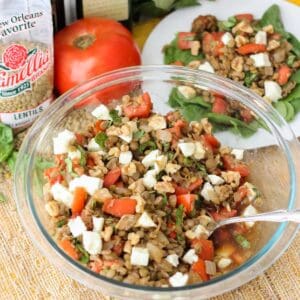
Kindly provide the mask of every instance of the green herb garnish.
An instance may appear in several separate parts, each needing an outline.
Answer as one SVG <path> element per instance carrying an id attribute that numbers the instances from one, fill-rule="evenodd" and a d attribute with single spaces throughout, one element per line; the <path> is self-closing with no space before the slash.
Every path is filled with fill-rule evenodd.
<path id="1" fill-rule="evenodd" d="M 237 243 L 244 249 L 249 249 L 251 246 L 250 242 L 242 235 L 238 234 L 239 235 L 234 235 L 234 238 Z"/>
<path id="2" fill-rule="evenodd" d="M 144 130 L 139 130 L 133 133 L 133 138 L 136 140 L 138 140 L 144 136 L 145 132 Z"/>
<path id="3" fill-rule="evenodd" d="M 117 125 L 121 124 L 122 120 L 123 119 L 119 116 L 119 112 L 116 110 L 111 110 L 109 113 L 109 114 L 112 119 L 113 124 Z"/>
<path id="4" fill-rule="evenodd" d="M 85 166 L 86 164 L 86 159 L 87 155 L 85 150 L 80 146 L 78 145 L 77 147 L 81 154 L 79 163 L 80 163 L 81 166 Z"/>
<path id="5" fill-rule="evenodd" d="M 108 138 L 108 136 L 103 132 L 98 133 L 95 137 L 95 141 L 101 148 L 105 148 L 105 143 Z"/>
<path id="6" fill-rule="evenodd" d="M 67 220 L 66 219 L 62 219 L 60 220 L 56 223 L 56 227 L 60 228 L 66 224 L 67 224 Z"/>
<path id="7" fill-rule="evenodd" d="M 170 148 L 170 143 L 163 143 L 162 147 L 163 145 L 163 152 L 168 152 Z"/>
<path id="8" fill-rule="evenodd" d="M 7 199 L 5 198 L 4 194 L 0 192 L 0 203 L 6 202 Z"/>
<path id="9" fill-rule="evenodd" d="M 244 82 L 247 87 L 250 87 L 253 82 L 257 79 L 258 75 L 257 73 L 252 73 L 249 71 L 248 70 L 245 74 Z"/>
<path id="10" fill-rule="evenodd" d="M 287 65 L 291 67 L 292 67 L 292 66 L 296 59 L 296 56 L 294 55 L 289 55 L 287 59 Z"/>
<path id="11" fill-rule="evenodd" d="M 181 227 L 183 223 L 184 211 L 184 206 L 181 204 L 176 210 L 175 214 L 176 216 L 176 226 Z"/>
<path id="12" fill-rule="evenodd" d="M 226 21 L 220 21 L 218 24 L 218 28 L 219 26 L 220 31 L 230 31 L 232 27 L 234 27 L 237 23 L 237 19 L 233 16 L 229 17 Z"/>
<path id="13" fill-rule="evenodd" d="M 144 153 L 145 150 L 153 150 L 157 149 L 157 146 L 155 142 L 153 141 L 148 141 L 144 143 L 139 145 L 138 151 L 141 153 Z"/>
<path id="14" fill-rule="evenodd" d="M 164 195 L 163 193 L 162 198 L 163 196 L 162 200 L 161 204 L 162 202 L 162 207 L 165 207 L 168 203 L 168 199 L 165 193 Z"/>
<path id="15" fill-rule="evenodd" d="M 88 253 L 79 242 L 76 242 L 75 247 L 81 254 L 81 256 L 79 260 L 82 263 L 87 264 L 89 262 L 90 258 L 89 254 Z"/>
<path id="16" fill-rule="evenodd" d="M 192 159 L 188 157 L 184 157 L 183 162 L 184 166 L 189 167 L 191 167 L 193 164 L 193 160 Z"/>

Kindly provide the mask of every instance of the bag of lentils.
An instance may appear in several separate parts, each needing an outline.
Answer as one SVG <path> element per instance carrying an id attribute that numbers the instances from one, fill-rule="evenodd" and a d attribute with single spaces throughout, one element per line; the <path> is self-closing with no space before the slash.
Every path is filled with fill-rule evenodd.
<path id="1" fill-rule="evenodd" d="M 0 0 L 0 122 L 4 123 L 19 131 L 29 126 L 44 109 L 49 105 L 53 98 L 53 36 L 52 17 L 50 0 Z"/>

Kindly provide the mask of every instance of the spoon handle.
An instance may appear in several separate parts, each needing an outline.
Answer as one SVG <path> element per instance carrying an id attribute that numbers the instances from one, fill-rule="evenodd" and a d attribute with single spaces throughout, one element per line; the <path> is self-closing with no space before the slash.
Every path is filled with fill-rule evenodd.
<path id="1" fill-rule="evenodd" d="M 262 221 L 281 222 L 290 221 L 298 223 L 300 223 L 300 209 L 295 209 L 297 210 L 278 210 L 270 212 L 262 213 L 252 216 L 242 216 L 225 219 L 219 222 L 218 227 L 230 224 L 242 222 L 249 222 Z"/>

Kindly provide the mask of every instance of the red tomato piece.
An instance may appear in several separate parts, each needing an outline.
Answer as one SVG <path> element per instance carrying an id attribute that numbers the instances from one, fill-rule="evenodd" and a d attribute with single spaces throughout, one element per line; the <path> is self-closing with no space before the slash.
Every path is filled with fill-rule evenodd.
<path id="1" fill-rule="evenodd" d="M 198 188 L 202 185 L 203 181 L 202 178 L 199 178 L 197 179 L 193 182 L 190 184 L 188 188 L 189 192 L 191 192 Z"/>
<path id="2" fill-rule="evenodd" d="M 112 215 L 116 217 L 121 217 L 124 215 L 129 214 L 133 214 L 135 213 L 135 209 L 137 202 L 135 199 L 124 197 L 125 198 L 111 199 L 106 199 L 104 202 L 102 209 L 103 212 Z"/>
<path id="3" fill-rule="evenodd" d="M 213 218 L 215 221 L 219 221 L 225 219 L 236 216 L 237 214 L 237 210 L 232 209 L 231 211 L 226 210 L 228 209 L 222 208 L 221 208 L 219 212 L 211 212 L 211 214 Z"/>
<path id="4" fill-rule="evenodd" d="M 52 185 L 56 183 L 56 182 L 61 183 L 63 181 L 63 177 L 60 172 L 60 169 L 57 167 L 52 167 L 44 170 L 44 175 L 47 179 L 50 184 Z"/>
<path id="5" fill-rule="evenodd" d="M 215 96 L 214 99 L 212 110 L 212 112 L 220 114 L 225 114 L 227 111 L 228 104 L 224 98 L 222 97 Z"/>
<path id="6" fill-rule="evenodd" d="M 236 202 L 240 202 L 247 196 L 248 192 L 248 188 L 245 186 L 240 186 L 238 190 L 234 193 L 234 201 Z"/>
<path id="7" fill-rule="evenodd" d="M 266 51 L 266 45 L 262 44 L 249 43 L 242 46 L 241 46 L 236 50 L 239 54 L 244 55 L 248 55 L 248 54 L 264 52 Z"/>
<path id="8" fill-rule="evenodd" d="M 210 134 L 204 134 L 203 137 L 204 142 L 207 147 L 212 149 L 212 150 L 216 149 L 220 147 L 220 142 L 215 138 L 216 137 Z"/>
<path id="9" fill-rule="evenodd" d="M 59 242 L 59 246 L 72 258 L 75 260 L 78 260 L 79 258 L 79 256 L 74 246 L 71 242 L 70 240 L 64 239 Z"/>
<path id="10" fill-rule="evenodd" d="M 73 216 L 78 215 L 82 212 L 83 208 L 84 208 L 87 197 L 87 193 L 85 189 L 81 187 L 77 187 L 74 191 L 74 196 L 72 206 L 72 214 Z"/>
<path id="11" fill-rule="evenodd" d="M 198 274 L 201 278 L 204 282 L 205 281 L 209 280 L 209 276 L 207 275 L 206 270 L 205 264 L 203 259 L 199 258 L 197 262 L 192 265 L 191 270 Z"/>
<path id="12" fill-rule="evenodd" d="M 236 161 L 231 155 L 227 154 L 223 155 L 222 159 L 224 167 L 226 170 L 239 172 L 242 177 L 245 177 L 249 175 L 250 173 L 249 167 L 246 165 L 242 163 Z"/>
<path id="13" fill-rule="evenodd" d="M 246 20 L 250 22 L 252 22 L 254 18 L 252 14 L 246 13 L 242 14 L 239 14 L 235 15 L 236 20 L 239 21 Z"/>
<path id="14" fill-rule="evenodd" d="M 121 169 L 118 167 L 115 168 L 111 170 L 105 175 L 103 184 L 105 188 L 106 187 L 109 187 L 117 182 L 121 175 Z"/>
<path id="15" fill-rule="evenodd" d="M 193 239 L 191 244 L 193 248 L 197 248 L 201 249 L 201 251 L 198 257 L 204 260 L 210 260 L 212 261 L 214 257 L 214 246 L 212 241 L 211 240 L 201 239 Z"/>
<path id="16" fill-rule="evenodd" d="M 189 189 L 181 186 L 176 185 L 178 184 L 173 183 L 173 186 L 175 190 L 175 194 L 178 195 L 188 194 L 189 193 Z"/>
<path id="17" fill-rule="evenodd" d="M 139 100 L 139 103 L 135 104 L 131 104 L 124 107 L 123 106 L 124 114 L 131 119 L 136 117 L 139 118 L 146 118 L 150 115 L 152 107 L 152 104 L 151 99 L 149 93 L 145 92 Z"/>
<path id="18" fill-rule="evenodd" d="M 197 195 L 193 194 L 182 194 L 177 196 L 177 206 L 182 205 L 184 206 L 184 210 L 186 213 L 190 213 L 193 210 L 195 201 L 197 199 Z"/>
<path id="19" fill-rule="evenodd" d="M 291 76 L 292 72 L 291 67 L 290 69 L 287 65 L 283 65 L 279 68 L 278 72 L 278 76 L 277 81 L 280 85 L 283 85 L 287 83 L 290 76 Z"/>
<path id="20" fill-rule="evenodd" d="M 225 32 L 213 32 L 211 33 L 205 32 L 203 36 L 202 44 L 203 46 L 202 48 L 204 53 L 209 54 L 214 56 L 218 56 L 223 54 L 224 50 L 223 50 L 225 45 L 224 44 L 221 39 L 224 33 Z"/>
<path id="21" fill-rule="evenodd" d="M 190 49 L 191 47 L 192 41 L 193 41 L 195 37 L 195 33 L 191 32 L 179 32 L 178 35 L 177 45 L 179 49 L 183 50 Z"/>

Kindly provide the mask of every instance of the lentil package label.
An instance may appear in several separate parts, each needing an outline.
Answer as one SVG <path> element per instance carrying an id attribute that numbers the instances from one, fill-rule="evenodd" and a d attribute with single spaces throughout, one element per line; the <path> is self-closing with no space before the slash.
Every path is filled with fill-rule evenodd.
<path id="1" fill-rule="evenodd" d="M 30 0 L 0 0 L 0 121 L 14 128 L 19 130 L 29 126 L 44 109 L 49 105 L 53 98 L 53 36 L 51 6 L 50 1 Z"/>

